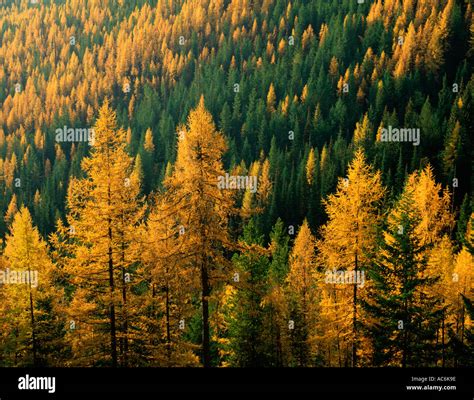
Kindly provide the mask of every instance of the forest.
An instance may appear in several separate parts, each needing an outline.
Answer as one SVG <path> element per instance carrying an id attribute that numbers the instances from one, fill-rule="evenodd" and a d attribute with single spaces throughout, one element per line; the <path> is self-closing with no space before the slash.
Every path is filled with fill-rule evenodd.
<path id="1" fill-rule="evenodd" d="M 473 163 L 474 117 L 474 9 L 469 0 L 2 0 L 0 12 L 0 367 L 474 367 L 474 186 Z"/>

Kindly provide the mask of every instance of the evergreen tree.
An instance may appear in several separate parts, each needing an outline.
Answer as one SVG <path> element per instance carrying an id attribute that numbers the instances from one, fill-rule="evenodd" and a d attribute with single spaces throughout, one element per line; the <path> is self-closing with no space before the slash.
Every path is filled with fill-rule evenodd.
<path id="1" fill-rule="evenodd" d="M 232 312 L 229 323 L 229 328 L 232 353 L 231 364 L 240 367 L 262 367 L 267 365 L 265 348 L 267 343 L 263 334 L 263 325 L 264 315 L 262 305 L 262 301 L 266 291 L 269 262 L 265 255 L 259 254 L 258 247 L 263 248 L 263 236 L 257 231 L 254 220 L 250 219 L 249 223 L 245 226 L 242 238 L 243 243 L 249 247 L 239 255 L 234 256 L 233 261 L 235 268 L 234 277 L 240 283 L 236 283 L 237 289 L 232 297 Z"/>
<path id="2" fill-rule="evenodd" d="M 373 364 L 380 366 L 397 366 L 408 367 L 416 365 L 434 365 L 437 349 L 435 345 L 436 330 L 443 311 L 440 299 L 426 293 L 426 289 L 438 280 L 440 276 L 428 276 L 425 246 L 416 231 L 420 219 L 413 209 L 413 191 L 407 186 L 388 218 L 386 228 L 384 228 L 379 251 L 369 273 L 373 283 L 370 294 L 364 304 L 373 321 L 366 326 L 372 339 L 373 349 Z"/>

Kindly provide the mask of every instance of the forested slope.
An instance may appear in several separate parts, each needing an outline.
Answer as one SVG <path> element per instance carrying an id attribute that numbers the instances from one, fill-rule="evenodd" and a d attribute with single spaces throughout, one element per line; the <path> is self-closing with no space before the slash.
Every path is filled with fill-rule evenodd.
<path id="1" fill-rule="evenodd" d="M 7 1 L 0 3 L 0 209 L 1 267 L 25 271 L 39 271 L 38 286 L 0 285 L 2 317 L 0 324 L 0 365 L 191 365 L 248 366 L 473 365 L 472 325 L 465 307 L 473 301 L 474 263 L 472 144 L 474 128 L 474 18 L 471 3 L 451 0 L 323 1 L 180 0 L 136 1 L 117 0 Z M 259 188 L 238 190 L 216 184 L 225 175 L 257 178 Z M 94 141 L 67 135 L 70 129 L 83 133 L 94 128 Z"/>

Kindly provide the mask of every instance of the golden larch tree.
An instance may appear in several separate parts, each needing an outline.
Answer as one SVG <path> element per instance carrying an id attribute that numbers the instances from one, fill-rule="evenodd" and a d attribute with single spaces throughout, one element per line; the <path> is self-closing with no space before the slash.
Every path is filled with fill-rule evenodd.
<path id="1" fill-rule="evenodd" d="M 222 163 L 222 157 L 227 148 L 223 135 L 217 131 L 211 115 L 205 108 L 203 96 L 198 105 L 189 115 L 186 127 L 179 127 L 177 157 L 172 173 L 164 181 L 166 192 L 164 203 L 175 218 L 181 239 L 179 250 L 182 254 L 180 268 L 189 268 L 193 277 L 197 278 L 200 292 L 202 319 L 202 360 L 204 367 L 211 367 L 209 303 L 212 292 L 220 282 L 229 278 L 228 271 L 229 262 L 224 255 L 224 249 L 232 246 L 228 230 L 229 218 L 235 211 L 232 190 L 219 188 L 219 182 L 225 174 Z"/>
<path id="2" fill-rule="evenodd" d="M 370 258 L 375 249 L 376 233 L 377 227 L 380 221 L 379 205 L 385 194 L 385 190 L 381 182 L 380 172 L 373 172 L 372 168 L 367 162 L 362 150 L 358 149 L 348 169 L 347 178 L 340 179 L 335 193 L 330 195 L 324 203 L 329 220 L 321 229 L 322 239 L 318 241 L 319 257 L 320 264 L 327 270 L 351 272 L 355 277 L 369 267 Z M 326 295 L 326 299 L 339 297 L 338 302 L 352 308 L 352 333 L 351 337 L 352 357 L 352 365 L 357 366 L 357 344 L 358 340 L 357 327 L 359 314 L 358 297 L 358 284 L 346 285 L 329 284 L 324 285 L 325 290 L 336 291 L 333 296 Z M 335 309 L 327 306 L 328 311 Z"/>
<path id="3" fill-rule="evenodd" d="M 133 174 L 133 160 L 126 152 L 126 132 L 117 128 L 115 113 L 106 100 L 100 110 L 95 126 L 95 142 L 89 157 L 84 158 L 81 165 L 86 177 L 72 180 L 69 190 L 67 202 L 69 211 L 67 221 L 74 240 L 73 253 L 70 266 L 71 283 L 74 287 L 74 294 L 69 310 L 69 316 L 74 325 L 70 335 L 74 351 L 80 354 L 85 363 L 94 365 L 105 363 L 114 366 L 133 363 L 129 356 L 129 341 L 133 340 L 132 333 L 136 331 L 129 329 L 132 322 L 133 297 L 130 289 L 133 284 L 134 265 L 140 260 L 140 247 L 135 233 L 143 215 L 143 208 L 139 197 L 140 185 L 137 176 Z"/>
<path id="4" fill-rule="evenodd" d="M 307 220 L 305 219 L 297 234 L 292 251 L 289 258 L 289 272 L 286 279 L 288 300 L 291 305 L 290 308 L 295 319 L 291 325 L 291 329 L 294 329 L 294 334 L 295 348 L 293 350 L 300 366 L 307 366 L 311 361 L 315 353 L 315 344 L 313 340 L 313 333 L 316 327 L 318 300 L 318 287 L 317 283 L 318 277 L 316 270 L 315 255 L 316 241 L 309 227 Z"/>
<path id="5" fill-rule="evenodd" d="M 14 216 L 6 242 L 4 253 L 5 264 L 8 268 L 9 279 L 4 284 L 2 290 L 2 301 L 0 307 L 2 314 L 2 320 L 8 321 L 10 333 L 9 337 L 3 338 L 10 342 L 4 347 L 14 349 L 12 356 L 14 365 L 35 366 L 52 364 L 44 358 L 43 346 L 51 345 L 51 333 L 46 328 L 45 317 L 49 312 L 52 316 L 57 309 L 55 305 L 61 300 L 61 294 L 52 288 L 53 266 L 48 254 L 47 244 L 41 237 L 36 227 L 34 227 L 30 213 L 24 205 Z M 51 303 L 51 310 L 46 310 L 41 304 Z"/>
<path id="6" fill-rule="evenodd" d="M 168 367 L 175 366 L 199 366 L 199 361 L 192 351 L 195 347 L 183 339 L 183 335 L 187 330 L 188 322 L 193 317 L 192 296 L 196 291 L 198 282 L 193 275 L 194 271 L 187 267 L 185 260 L 187 254 L 182 254 L 181 247 L 184 232 L 172 212 L 173 208 L 169 209 L 160 196 L 148 219 L 145 230 L 143 259 L 144 269 L 144 275 L 149 287 L 148 295 L 144 300 L 145 304 L 144 313 L 141 317 L 143 324 L 151 334 L 144 337 L 145 346 L 149 348 L 148 354 L 151 361 Z"/>

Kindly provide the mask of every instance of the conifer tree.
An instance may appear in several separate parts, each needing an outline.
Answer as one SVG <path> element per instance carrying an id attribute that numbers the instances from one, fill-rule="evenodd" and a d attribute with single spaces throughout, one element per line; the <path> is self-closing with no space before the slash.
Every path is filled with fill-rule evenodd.
<path id="1" fill-rule="evenodd" d="M 366 161 L 364 154 L 361 149 L 358 149 L 348 169 L 347 178 L 339 180 L 336 193 L 329 196 L 325 203 L 326 211 L 330 220 L 321 228 L 322 239 L 318 242 L 319 256 L 319 262 L 325 270 L 341 270 L 352 271 L 355 277 L 358 271 L 362 271 L 370 268 L 370 259 L 375 250 L 377 227 L 380 221 L 379 205 L 385 193 L 379 172 L 373 172 L 371 167 Z M 351 361 L 353 366 L 357 365 L 358 320 L 359 316 L 358 295 L 358 285 L 354 283 L 351 288 L 343 287 L 339 290 L 339 298 L 338 302 L 342 302 L 340 307 L 351 307 L 351 344 L 352 350 Z M 327 291 L 337 290 L 333 284 L 325 285 Z M 334 296 L 327 295 L 326 300 L 335 299 Z M 328 311 L 336 308 L 327 307 Z"/>
<path id="2" fill-rule="evenodd" d="M 440 299 L 426 292 L 428 288 L 438 280 L 439 276 L 428 275 L 426 246 L 415 229 L 421 220 L 413 207 L 414 192 L 408 184 L 388 217 L 387 226 L 384 230 L 379 252 L 370 271 L 370 277 L 373 283 L 368 298 L 363 304 L 372 318 L 368 326 L 374 350 L 373 355 L 373 365 L 386 365 L 408 367 L 416 365 L 434 365 L 437 350 L 435 346 L 436 331 L 444 311 Z"/>
<path id="3" fill-rule="evenodd" d="M 5 264 L 9 267 L 1 272 L 5 275 L 8 271 L 9 278 L 2 289 L 2 303 L 0 307 L 2 314 L 2 320 L 10 326 L 7 330 L 9 336 L 3 336 L 1 345 L 4 363 L 19 366 L 57 366 L 66 348 L 62 338 L 62 332 L 64 321 L 60 316 L 61 292 L 54 287 L 54 269 L 48 254 L 47 244 L 41 237 L 36 227 L 34 227 L 30 213 L 26 207 L 21 207 L 14 217 L 7 238 L 4 252 Z"/>
<path id="4" fill-rule="evenodd" d="M 268 286 L 266 295 L 262 302 L 264 309 L 264 316 L 265 336 L 269 338 L 268 348 L 269 362 L 271 366 L 287 366 L 290 359 L 290 345 L 289 341 L 290 331 L 288 330 L 289 312 L 288 308 L 287 295 L 285 291 L 285 282 L 288 272 L 289 242 L 289 236 L 286 234 L 284 225 L 280 217 L 274 226 L 270 235 L 270 246 L 271 260 L 268 273 Z"/>
<path id="5" fill-rule="evenodd" d="M 472 350 L 474 347 L 474 324 L 472 303 L 474 299 L 474 229 L 474 214 L 472 214 L 468 226 L 465 241 L 466 245 L 462 247 L 461 251 L 455 256 L 453 273 L 451 287 L 451 295 L 450 300 L 452 324 L 452 334 L 451 338 L 453 351 L 453 366 L 472 366 Z"/>
<path id="6" fill-rule="evenodd" d="M 231 301 L 233 305 L 229 321 L 229 337 L 233 356 L 231 360 L 232 365 L 243 367 L 262 367 L 267 365 L 266 342 L 264 335 L 264 316 L 262 304 L 266 292 L 268 269 L 269 263 L 268 258 L 255 248 L 263 246 L 263 236 L 259 234 L 255 224 L 254 217 L 245 225 L 242 241 L 248 248 L 238 255 L 234 256 L 233 261 L 235 268 L 233 277 L 237 277 L 236 289 Z"/>
<path id="7" fill-rule="evenodd" d="M 202 331 L 202 350 L 201 357 L 204 367 L 211 367 L 211 338 L 209 313 L 210 309 L 209 304 L 213 288 L 221 282 L 229 278 L 229 262 L 224 256 L 224 250 L 232 247 L 228 229 L 230 215 L 235 214 L 233 193 L 229 190 L 219 188 L 219 182 L 224 176 L 222 157 L 226 149 L 224 137 L 216 129 L 210 113 L 205 109 L 203 96 L 198 105 L 190 114 L 186 127 L 179 127 L 177 158 L 171 175 L 165 179 L 166 198 L 164 201 L 169 211 L 174 217 L 182 235 L 180 250 L 183 260 L 181 266 L 191 269 L 191 274 L 197 278 L 199 283 Z"/>
<path id="8" fill-rule="evenodd" d="M 293 355 L 296 360 L 298 366 L 309 366 L 314 362 L 313 358 L 315 354 L 315 346 L 313 334 L 316 326 L 319 300 L 318 297 L 318 275 L 316 271 L 315 256 L 315 239 L 310 230 L 306 219 L 300 228 L 296 237 L 292 251 L 289 258 L 289 272 L 286 279 L 291 321 L 289 323 L 293 332 L 290 333 L 291 337 Z"/>
<path id="9" fill-rule="evenodd" d="M 134 284 L 133 276 L 136 264 L 139 260 L 139 245 L 136 235 L 136 228 L 142 219 L 143 211 L 139 197 L 140 183 L 134 175 L 132 158 L 126 153 L 125 130 L 117 128 L 116 115 L 106 100 L 99 112 L 99 116 L 95 125 L 95 142 L 90 156 L 82 160 L 82 169 L 87 177 L 72 181 L 69 189 L 67 221 L 74 240 L 73 253 L 69 272 L 74 291 L 68 314 L 74 326 L 70 336 L 75 354 L 82 357 L 81 363 L 92 365 L 128 365 L 136 361 L 130 353 L 130 341 L 134 340 L 133 336 L 134 302 L 132 288 Z"/>
<path id="10" fill-rule="evenodd" d="M 275 111 L 276 100 L 276 96 L 275 89 L 273 83 L 272 83 L 269 88 L 267 96 L 267 110 L 270 114 L 271 113 Z"/>
<path id="11" fill-rule="evenodd" d="M 185 335 L 189 328 L 189 322 L 193 316 L 192 296 L 196 289 L 197 281 L 192 275 L 192 271 L 186 268 L 180 249 L 182 236 L 179 231 L 180 227 L 176 225 L 176 220 L 166 207 L 161 198 L 158 198 L 155 207 L 149 215 L 143 239 L 144 249 L 143 259 L 144 267 L 142 273 L 149 290 L 143 297 L 144 305 L 140 319 L 143 332 L 141 338 L 145 356 L 149 363 L 167 367 L 178 366 L 199 366 L 199 360 L 194 354 L 195 346 L 186 339 Z"/>

